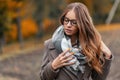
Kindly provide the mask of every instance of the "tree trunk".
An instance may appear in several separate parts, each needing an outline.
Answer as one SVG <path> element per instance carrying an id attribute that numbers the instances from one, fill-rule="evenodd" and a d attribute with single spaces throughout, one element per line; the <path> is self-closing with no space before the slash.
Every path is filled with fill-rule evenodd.
<path id="1" fill-rule="evenodd" d="M 0 54 L 4 53 L 3 52 L 3 48 L 2 39 L 0 37 Z"/>
<path id="2" fill-rule="evenodd" d="M 4 53 L 3 52 L 3 48 L 5 43 L 5 37 L 3 33 L 0 38 L 0 54 Z"/>
<path id="3" fill-rule="evenodd" d="M 24 45 L 23 44 L 23 39 L 21 27 L 21 19 L 19 15 L 16 19 L 17 29 L 18 33 L 17 37 L 18 35 L 18 40 L 20 44 L 20 48 L 22 49 Z M 20 9 L 18 7 L 17 12 L 19 14 Z"/>
<path id="4" fill-rule="evenodd" d="M 115 0 L 115 1 L 111 10 L 109 13 L 108 18 L 106 20 L 106 24 L 110 24 L 115 13 L 115 11 L 116 11 L 118 6 L 120 2 L 120 0 Z"/>

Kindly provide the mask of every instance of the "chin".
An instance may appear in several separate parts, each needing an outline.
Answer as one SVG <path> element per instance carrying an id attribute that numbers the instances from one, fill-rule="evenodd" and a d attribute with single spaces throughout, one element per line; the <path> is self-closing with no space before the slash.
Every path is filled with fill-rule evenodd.
<path id="1" fill-rule="evenodd" d="M 68 36 L 71 36 L 73 34 L 68 33 L 64 33 Z"/>

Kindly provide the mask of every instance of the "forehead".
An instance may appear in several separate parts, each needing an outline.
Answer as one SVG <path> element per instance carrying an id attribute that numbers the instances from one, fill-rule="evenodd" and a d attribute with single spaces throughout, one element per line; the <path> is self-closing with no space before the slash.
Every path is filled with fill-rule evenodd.
<path id="1" fill-rule="evenodd" d="M 69 18 L 70 19 L 76 19 L 75 13 L 74 10 L 69 10 L 71 11 L 68 11 L 65 17 Z"/>

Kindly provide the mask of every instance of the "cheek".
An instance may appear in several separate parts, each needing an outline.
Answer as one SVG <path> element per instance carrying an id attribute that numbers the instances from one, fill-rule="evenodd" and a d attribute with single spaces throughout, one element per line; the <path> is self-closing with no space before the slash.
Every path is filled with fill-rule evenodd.
<path id="1" fill-rule="evenodd" d="M 76 29 L 73 29 L 73 32 L 74 34 L 78 33 L 79 29 L 78 31 L 78 28 L 74 28 Z"/>

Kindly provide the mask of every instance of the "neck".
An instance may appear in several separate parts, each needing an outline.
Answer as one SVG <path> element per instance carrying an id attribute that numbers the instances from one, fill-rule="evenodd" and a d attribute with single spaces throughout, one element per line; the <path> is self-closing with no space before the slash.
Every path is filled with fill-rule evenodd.
<path id="1" fill-rule="evenodd" d="M 74 44 L 76 43 L 77 37 L 78 36 L 72 36 L 70 37 L 71 39 L 71 43 Z"/>

